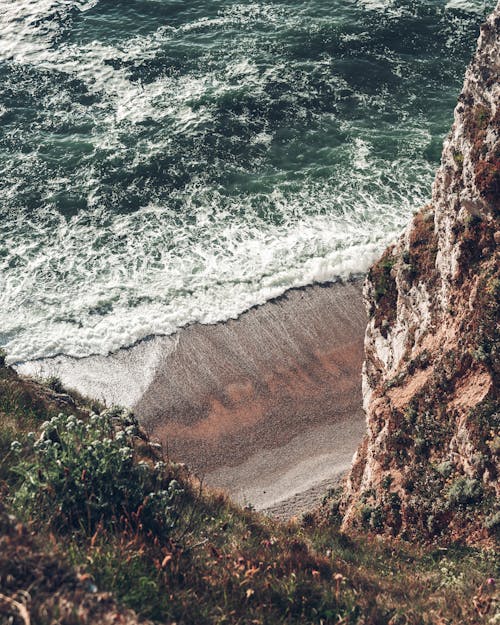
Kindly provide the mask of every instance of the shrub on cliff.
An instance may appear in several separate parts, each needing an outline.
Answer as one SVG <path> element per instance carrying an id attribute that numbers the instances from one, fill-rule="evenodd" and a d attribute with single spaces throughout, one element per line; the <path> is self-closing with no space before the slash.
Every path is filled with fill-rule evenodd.
<path id="1" fill-rule="evenodd" d="M 49 521 L 52 526 L 58 529 L 80 528 L 90 533 L 100 524 L 108 527 L 124 523 L 144 531 L 161 529 L 163 533 L 173 530 L 178 520 L 177 503 L 182 494 L 181 485 L 171 476 L 164 462 L 151 463 L 134 461 L 134 446 L 138 431 L 137 423 L 124 412 L 107 411 L 99 415 L 93 414 L 88 421 L 60 414 L 43 423 L 39 439 L 33 432 L 28 434 L 24 443 L 15 440 L 11 446 L 13 452 L 19 454 L 19 462 L 13 469 L 20 477 L 20 484 L 13 498 L 13 506 L 25 515 L 36 519 Z"/>
<path id="2" fill-rule="evenodd" d="M 483 491 L 480 483 L 478 480 L 465 477 L 459 477 L 452 485 L 448 493 L 448 502 L 452 505 L 458 505 L 465 506 L 476 503 L 482 499 Z"/>

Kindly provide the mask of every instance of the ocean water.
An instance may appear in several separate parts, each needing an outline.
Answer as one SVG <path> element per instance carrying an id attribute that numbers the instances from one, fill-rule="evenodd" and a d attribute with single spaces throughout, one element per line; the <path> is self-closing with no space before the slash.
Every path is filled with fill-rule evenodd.
<path id="1" fill-rule="evenodd" d="M 442 142 L 451 124 L 454 105 L 484 16 L 494 3 L 477 0 L 291 0 L 268 3 L 221 0 L 0 0 L 0 342 L 12 363 L 59 354 L 78 356 L 105 354 L 152 334 L 168 334 L 191 322 L 209 323 L 229 318 L 292 287 L 362 273 L 406 224 L 412 212 L 428 200 Z"/>

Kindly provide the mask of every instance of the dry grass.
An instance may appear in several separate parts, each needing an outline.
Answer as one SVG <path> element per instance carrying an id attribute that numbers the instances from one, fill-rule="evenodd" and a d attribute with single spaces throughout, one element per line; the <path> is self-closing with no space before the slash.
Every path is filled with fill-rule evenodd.
<path id="1" fill-rule="evenodd" d="M 500 575 L 498 560 L 494 553 L 455 546 L 444 550 L 434 546 L 416 547 L 398 540 L 342 535 L 330 520 L 328 507 L 305 523 L 280 523 L 235 506 L 222 495 L 200 490 L 188 475 L 178 476 L 189 496 L 174 534 L 164 540 L 158 532 L 143 531 L 136 525 L 99 526 L 90 533 L 84 527 L 58 531 L 56 525 L 34 513 L 22 523 L 9 516 L 13 492 L 19 478 L 11 472 L 13 457 L 7 453 L 0 460 L 3 503 L 0 509 L 0 624 L 48 624 L 135 623 L 140 619 L 181 625 L 227 623 L 254 625 L 284 623 L 421 625 L 425 624 L 490 625 L 496 609 L 494 585 L 486 580 Z M 44 387 L 19 378 L 9 370 L 1 371 L 10 396 L 1 405 L 12 429 L 6 438 L 22 438 L 27 429 L 60 408 L 59 396 L 50 395 Z M 138 448 L 136 462 L 155 454 L 144 440 Z M 87 410 L 69 402 L 65 406 L 83 418 Z M 29 397 L 21 406 L 15 406 L 15 397 Z"/>

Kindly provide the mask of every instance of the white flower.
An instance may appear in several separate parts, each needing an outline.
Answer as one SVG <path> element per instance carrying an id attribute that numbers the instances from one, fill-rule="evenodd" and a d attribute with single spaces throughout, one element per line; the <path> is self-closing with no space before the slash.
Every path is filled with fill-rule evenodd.
<path id="1" fill-rule="evenodd" d="M 132 455 L 132 450 L 130 447 L 124 446 L 119 449 L 119 451 L 123 458 L 130 458 Z"/>

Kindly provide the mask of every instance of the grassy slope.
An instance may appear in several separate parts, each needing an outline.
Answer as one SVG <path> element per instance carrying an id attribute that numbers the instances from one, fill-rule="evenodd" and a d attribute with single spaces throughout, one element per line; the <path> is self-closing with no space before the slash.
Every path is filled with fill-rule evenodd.
<path id="1" fill-rule="evenodd" d="M 14 497 L 24 478 L 11 470 L 22 461 L 29 461 L 28 431 L 37 430 L 42 422 L 61 412 L 87 420 L 90 411 L 99 411 L 99 406 L 86 406 L 83 398 L 74 398 L 32 381 L 19 378 L 13 371 L 0 365 L 0 623 L 27 623 L 27 613 L 32 623 L 74 623 L 135 622 L 135 616 L 124 609 L 133 609 L 139 617 L 163 623 L 191 624 L 218 623 L 374 623 L 498 624 L 500 617 L 495 599 L 495 585 L 486 581 L 499 575 L 499 562 L 494 552 L 474 550 L 456 544 L 443 549 L 436 545 L 419 546 L 364 535 L 350 536 L 340 534 L 327 509 L 302 521 L 283 524 L 234 506 L 222 495 L 203 490 L 180 468 L 168 464 L 170 475 L 181 483 L 185 494 L 178 504 L 178 516 L 174 530 L 160 527 L 146 530 L 138 520 L 137 510 L 126 510 L 127 521 L 64 527 L 55 513 L 59 497 L 50 491 L 54 508 L 54 516 L 35 507 L 29 512 L 15 507 Z M 160 456 L 141 435 L 133 436 L 134 466 L 139 462 L 153 463 Z M 24 451 L 17 455 L 9 450 L 14 439 L 20 442 Z M 20 526 L 8 513 L 23 519 Z"/>

